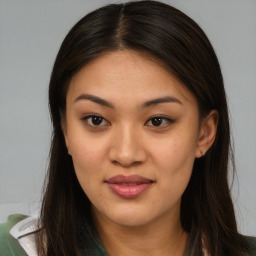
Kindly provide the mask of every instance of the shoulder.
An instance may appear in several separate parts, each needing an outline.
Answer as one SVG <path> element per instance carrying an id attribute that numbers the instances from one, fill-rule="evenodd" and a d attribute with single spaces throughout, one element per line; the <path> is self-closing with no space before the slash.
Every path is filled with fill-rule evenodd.
<path id="1" fill-rule="evenodd" d="M 10 255 L 14 256 L 17 255 L 21 256 L 25 255 L 32 256 L 37 256 L 36 251 L 34 233 L 37 229 L 37 218 L 17 214 L 9 216 L 7 222 L 0 224 L 0 255 Z"/>

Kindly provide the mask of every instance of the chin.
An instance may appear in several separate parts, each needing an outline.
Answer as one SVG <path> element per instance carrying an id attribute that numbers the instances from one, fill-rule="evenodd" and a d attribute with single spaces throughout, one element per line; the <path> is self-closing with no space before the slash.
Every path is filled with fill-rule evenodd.
<path id="1" fill-rule="evenodd" d="M 113 223 L 114 223 L 121 226 L 133 227 L 137 227 L 142 226 L 147 224 L 154 219 L 154 216 L 150 215 L 149 214 L 150 211 L 146 211 L 141 209 L 130 207 L 129 208 L 123 209 L 116 209 L 110 212 L 107 212 L 105 216 Z"/>
<path id="2" fill-rule="evenodd" d="M 138 227 L 146 225 L 149 221 L 142 217 L 138 216 L 118 216 L 120 217 L 112 218 L 110 220 L 117 225 L 121 226 L 130 227 Z"/>

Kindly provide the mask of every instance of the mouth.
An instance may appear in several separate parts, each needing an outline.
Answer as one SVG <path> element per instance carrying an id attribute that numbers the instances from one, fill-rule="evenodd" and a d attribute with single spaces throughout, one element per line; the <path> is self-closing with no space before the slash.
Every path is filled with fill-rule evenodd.
<path id="1" fill-rule="evenodd" d="M 154 181 L 137 175 L 126 176 L 122 175 L 117 175 L 105 181 L 105 182 L 109 187 L 114 194 L 122 198 L 128 199 L 135 198 L 139 196 L 143 193 L 150 188 Z"/>

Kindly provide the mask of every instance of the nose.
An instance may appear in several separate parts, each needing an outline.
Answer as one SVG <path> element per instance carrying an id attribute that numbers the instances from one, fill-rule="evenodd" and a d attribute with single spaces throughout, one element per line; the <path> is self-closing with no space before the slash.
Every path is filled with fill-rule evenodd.
<path id="1" fill-rule="evenodd" d="M 143 146 L 143 143 L 142 138 L 139 134 L 134 127 L 129 126 L 125 126 L 115 131 L 115 134 L 113 134 L 111 146 L 109 153 L 109 157 L 111 162 L 115 164 L 120 165 L 124 167 L 128 167 L 141 164 L 146 161 L 147 155 L 146 150 Z"/>

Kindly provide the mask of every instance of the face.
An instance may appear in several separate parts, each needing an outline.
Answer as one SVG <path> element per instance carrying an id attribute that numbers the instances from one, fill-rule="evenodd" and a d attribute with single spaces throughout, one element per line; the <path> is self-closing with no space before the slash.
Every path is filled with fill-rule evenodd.
<path id="1" fill-rule="evenodd" d="M 199 143 L 201 134 L 198 106 L 195 97 L 172 75 L 160 64 L 142 54 L 131 51 L 116 51 L 102 56 L 94 60 L 87 65 L 73 77 L 67 95 L 66 117 L 63 123 L 63 127 L 68 152 L 72 157 L 76 174 L 81 186 L 93 205 L 93 213 L 100 218 L 105 218 L 114 223 L 126 226 L 138 226 L 148 224 L 162 217 L 178 217 L 180 213 L 180 205 L 181 197 L 189 181 L 191 174 L 195 157 L 200 155 Z"/>

